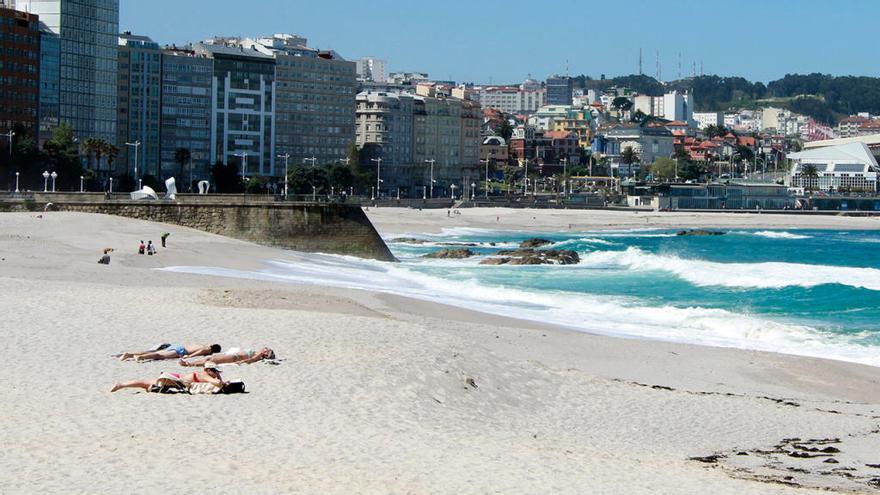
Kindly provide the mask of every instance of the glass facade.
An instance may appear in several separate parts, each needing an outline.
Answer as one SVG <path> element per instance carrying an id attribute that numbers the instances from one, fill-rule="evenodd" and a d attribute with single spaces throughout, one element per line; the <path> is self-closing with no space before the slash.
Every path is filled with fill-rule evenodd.
<path id="1" fill-rule="evenodd" d="M 160 138 L 161 52 L 158 44 L 146 37 L 124 34 L 119 38 L 118 57 L 118 133 L 117 144 L 120 148 L 120 157 L 114 173 L 126 173 L 139 178 L 145 175 L 151 175 L 163 180 L 167 178 L 162 173 L 160 166 Z M 139 142 L 141 146 L 129 146 L 125 144 Z"/>
<path id="2" fill-rule="evenodd" d="M 117 50 L 119 7 L 119 0 L 29 0 L 29 10 L 39 15 L 41 20 L 49 30 L 60 37 L 60 94 L 59 121 L 70 123 L 81 140 L 90 137 L 100 138 L 112 143 L 116 142 L 117 112 Z"/>
<path id="3" fill-rule="evenodd" d="M 47 29 L 43 25 L 41 38 L 40 63 L 40 77 L 39 110 L 40 117 L 39 132 L 39 137 L 41 144 L 49 139 L 53 130 L 58 126 L 60 113 L 60 37 Z"/>
<path id="4" fill-rule="evenodd" d="M 277 102 L 276 115 L 278 131 L 276 147 L 279 154 L 290 153 L 292 163 L 301 164 L 305 158 L 317 157 L 317 164 L 330 164 L 346 159 L 349 147 L 355 140 L 356 82 L 355 63 L 342 60 L 330 60 L 317 57 L 303 57 L 278 54 L 277 59 Z"/>

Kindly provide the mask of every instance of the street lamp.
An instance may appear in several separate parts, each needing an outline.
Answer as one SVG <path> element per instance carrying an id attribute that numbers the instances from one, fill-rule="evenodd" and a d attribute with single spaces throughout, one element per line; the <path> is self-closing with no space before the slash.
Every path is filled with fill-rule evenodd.
<path id="1" fill-rule="evenodd" d="M 13 137 L 15 136 L 15 132 L 13 130 L 9 130 L 8 133 L 2 134 L 0 134 L 1 135 L 7 137 L 9 141 L 9 152 L 10 160 L 11 160 L 13 153 Z"/>
<path id="2" fill-rule="evenodd" d="M 284 178 L 284 196 L 286 200 L 288 193 L 288 164 L 290 156 L 289 152 L 282 155 L 277 155 L 278 158 L 284 158 L 285 169 Z"/>
<path id="3" fill-rule="evenodd" d="M 81 175 L 80 178 L 80 192 L 83 193 L 84 191 L 84 176 Z"/>
<path id="4" fill-rule="evenodd" d="M 436 161 L 435 159 L 426 159 L 425 161 L 426 163 L 430 163 L 430 193 L 432 200 L 433 198 L 433 185 L 436 181 L 434 179 L 434 165 Z"/>
<path id="5" fill-rule="evenodd" d="M 381 176 L 381 163 L 383 159 L 381 158 L 373 158 L 370 160 L 377 163 L 377 175 L 376 192 L 375 196 L 380 198 L 381 194 L 381 188 L 380 184 L 382 183 Z"/>
<path id="6" fill-rule="evenodd" d="M 567 197 L 568 193 L 567 186 L 567 179 L 568 181 L 567 172 L 567 167 L 568 159 L 567 157 L 559 160 L 563 162 L 564 169 L 563 176 L 563 197 Z"/>
<path id="7" fill-rule="evenodd" d="M 476 184 L 475 183 L 471 183 L 471 201 L 475 201 L 476 188 Z M 488 194 L 487 192 L 487 196 L 488 198 Z M 487 190 L 488 192 L 488 187 Z"/>
<path id="8" fill-rule="evenodd" d="M 455 189 L 458 187 L 454 184 L 453 183 L 450 187 L 452 192 L 451 194 L 451 198 L 454 202 L 455 198 Z"/>
<path id="9" fill-rule="evenodd" d="M 141 142 L 139 140 L 132 143 L 126 142 L 125 145 L 130 148 L 134 146 L 135 152 L 134 169 L 134 173 L 135 177 L 138 181 L 138 188 L 142 189 L 141 179 L 138 174 L 138 155 L 139 147 L 141 146 Z"/>
<path id="10" fill-rule="evenodd" d="M 50 176 L 50 175 L 48 171 L 44 171 L 42 175 L 44 179 L 44 192 L 48 192 L 48 180 Z"/>
<path id="11" fill-rule="evenodd" d="M 485 196 L 488 201 L 489 193 L 489 179 L 488 172 L 489 164 L 492 159 L 493 158 L 488 158 L 486 159 L 481 159 L 480 161 L 485 163 Z"/>
<path id="12" fill-rule="evenodd" d="M 54 171 L 53 171 L 50 176 L 51 176 L 53 183 L 52 193 L 56 192 L 56 180 L 58 176 L 58 174 Z"/>
<path id="13" fill-rule="evenodd" d="M 109 193 L 112 194 L 113 192 L 113 179 L 111 176 L 109 179 Z"/>
<path id="14" fill-rule="evenodd" d="M 242 181 L 245 181 L 247 179 L 246 175 L 246 171 L 248 156 L 248 151 L 242 151 L 233 155 L 241 158 L 242 172 Z"/>
<path id="15" fill-rule="evenodd" d="M 18 193 L 20 192 L 19 187 L 19 179 L 20 173 L 18 172 L 15 173 L 16 179 L 16 187 L 15 192 Z"/>

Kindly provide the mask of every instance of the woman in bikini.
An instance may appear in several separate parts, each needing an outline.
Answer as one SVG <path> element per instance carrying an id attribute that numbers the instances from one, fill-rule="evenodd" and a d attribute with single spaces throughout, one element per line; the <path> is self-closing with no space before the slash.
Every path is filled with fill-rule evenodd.
<path id="1" fill-rule="evenodd" d="M 216 354 L 208 358 L 199 359 L 188 361 L 181 359 L 178 364 L 185 367 L 194 366 L 202 366 L 209 361 L 219 364 L 250 364 L 269 359 L 275 359 L 275 352 L 266 346 L 258 351 L 251 349 L 232 348 L 221 354 Z"/>
<path id="2" fill-rule="evenodd" d="M 138 362 L 157 360 L 181 359 L 187 357 L 209 356 L 221 352 L 221 346 L 216 344 L 210 345 L 191 345 L 173 344 L 163 350 L 134 353 L 123 353 L 119 359 L 123 361 L 135 359 Z"/>
<path id="3" fill-rule="evenodd" d="M 225 385 L 220 372 L 215 363 L 208 362 L 203 365 L 203 370 L 190 373 L 172 373 L 162 372 L 157 379 L 151 380 L 139 380 L 117 383 L 111 388 L 111 393 L 124 388 L 140 388 L 149 391 L 152 387 L 177 386 L 188 387 L 194 383 L 210 383 L 216 387 L 223 388 Z"/>

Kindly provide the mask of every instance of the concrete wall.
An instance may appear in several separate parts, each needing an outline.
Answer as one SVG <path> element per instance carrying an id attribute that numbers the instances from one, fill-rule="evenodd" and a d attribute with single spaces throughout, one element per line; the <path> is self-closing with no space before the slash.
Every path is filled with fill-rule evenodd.
<path id="1" fill-rule="evenodd" d="M 211 201 L 207 198 L 199 198 L 199 201 L 155 202 L 120 200 L 103 200 L 88 195 L 37 193 L 24 198 L 0 198 L 0 211 L 42 211 L 51 201 L 53 210 L 106 214 L 184 226 L 223 236 L 301 251 L 350 255 L 386 261 L 394 261 L 394 257 L 365 214 L 359 206 L 339 204 L 293 203 L 266 201 L 244 202 L 241 197 L 218 197 Z"/>

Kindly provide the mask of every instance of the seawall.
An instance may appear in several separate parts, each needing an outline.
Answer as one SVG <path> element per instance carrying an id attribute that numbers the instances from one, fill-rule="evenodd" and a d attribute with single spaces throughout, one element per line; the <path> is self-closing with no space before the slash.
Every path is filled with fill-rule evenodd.
<path id="1" fill-rule="evenodd" d="M 23 211 L 43 211 L 50 202 L 52 211 L 71 211 L 113 215 L 184 226 L 211 233 L 262 244 L 302 251 L 349 255 L 384 261 L 395 261 L 394 257 L 359 205 L 350 205 L 335 203 L 295 203 L 268 200 L 263 197 L 237 195 L 223 196 L 184 196 L 175 201 L 134 201 L 122 199 L 105 199 L 103 194 L 77 193 L 31 193 L 23 196 L 0 198 L 0 212 Z"/>

